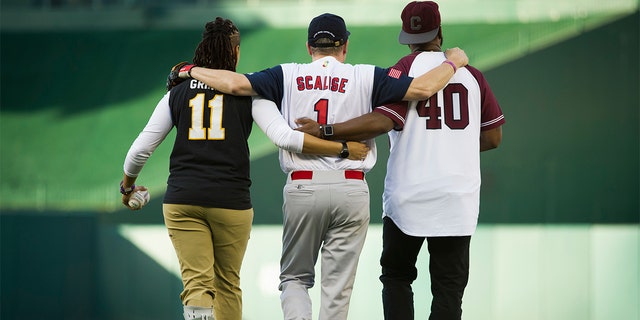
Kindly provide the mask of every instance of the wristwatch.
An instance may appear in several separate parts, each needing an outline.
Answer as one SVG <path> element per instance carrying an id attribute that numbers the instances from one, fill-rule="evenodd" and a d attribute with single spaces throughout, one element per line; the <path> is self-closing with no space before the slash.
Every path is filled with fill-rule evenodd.
<path id="1" fill-rule="evenodd" d="M 334 133 L 333 129 L 333 125 L 329 124 L 323 124 L 325 125 L 320 125 L 320 130 L 323 137 L 323 138 L 327 139 L 332 137 Z"/>
<path id="2" fill-rule="evenodd" d="M 342 149 L 339 155 L 340 158 L 348 158 L 349 156 L 349 152 L 348 147 L 346 142 L 342 142 Z"/>

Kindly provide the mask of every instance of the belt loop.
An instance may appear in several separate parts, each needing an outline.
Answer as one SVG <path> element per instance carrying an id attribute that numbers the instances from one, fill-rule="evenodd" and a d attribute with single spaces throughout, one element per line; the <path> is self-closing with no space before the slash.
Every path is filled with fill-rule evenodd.
<path id="1" fill-rule="evenodd" d="M 364 175 L 365 175 L 363 171 L 351 170 L 347 170 L 344 172 L 346 180 L 347 179 L 353 179 L 364 180 Z"/>
<path id="2" fill-rule="evenodd" d="M 313 171 L 305 170 L 299 171 L 292 171 L 290 175 L 291 180 L 311 180 L 313 177 Z M 344 170 L 343 173 L 345 179 L 364 180 L 365 174 L 363 171 L 357 170 Z"/>
<path id="3" fill-rule="evenodd" d="M 313 175 L 313 171 L 293 171 L 291 174 L 291 180 L 310 179 L 312 179 Z"/>

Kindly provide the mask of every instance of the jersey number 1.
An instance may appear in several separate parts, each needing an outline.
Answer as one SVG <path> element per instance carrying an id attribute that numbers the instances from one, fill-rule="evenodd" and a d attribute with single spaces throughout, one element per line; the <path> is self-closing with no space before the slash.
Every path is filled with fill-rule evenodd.
<path id="1" fill-rule="evenodd" d="M 319 99 L 314 105 L 314 110 L 317 114 L 317 117 L 316 122 L 318 122 L 318 124 L 327 124 L 328 118 L 328 99 Z"/>
<path id="2" fill-rule="evenodd" d="M 205 101 L 205 93 L 199 93 L 188 102 L 191 109 L 191 127 L 189 130 L 189 140 L 225 140 L 225 130 L 222 126 L 223 106 L 223 95 L 215 95 L 210 101 Z M 205 102 L 210 110 L 210 124 L 209 128 L 204 128 L 204 114 Z"/>

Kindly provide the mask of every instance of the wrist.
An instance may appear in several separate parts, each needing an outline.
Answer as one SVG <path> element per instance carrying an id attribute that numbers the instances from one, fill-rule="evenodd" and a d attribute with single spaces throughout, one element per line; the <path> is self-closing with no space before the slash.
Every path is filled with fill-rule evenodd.
<path id="1" fill-rule="evenodd" d="M 345 159 L 343 158 L 348 158 L 350 154 L 349 153 L 348 146 L 346 142 L 341 142 L 342 144 L 342 148 L 340 154 L 339 152 L 339 157 Z"/>
<path id="2" fill-rule="evenodd" d="M 193 64 L 188 64 L 183 66 L 179 69 L 179 77 L 182 78 L 192 78 L 191 71 L 193 71 L 191 70 L 197 66 Z"/>
<path id="3" fill-rule="evenodd" d="M 133 184 L 129 187 L 125 187 L 124 185 L 124 181 L 121 181 L 120 184 L 120 193 L 124 195 L 127 195 L 132 193 L 136 186 Z"/>
<path id="4" fill-rule="evenodd" d="M 443 63 L 443 64 L 447 64 L 451 66 L 453 68 L 454 74 L 457 70 L 457 67 L 455 63 L 453 61 L 449 60 L 445 60 Z"/>
<path id="5" fill-rule="evenodd" d="M 334 130 L 333 125 L 329 124 L 322 124 L 324 125 L 320 125 L 320 133 L 322 138 L 325 139 L 330 140 L 332 139 L 334 134 Z"/>

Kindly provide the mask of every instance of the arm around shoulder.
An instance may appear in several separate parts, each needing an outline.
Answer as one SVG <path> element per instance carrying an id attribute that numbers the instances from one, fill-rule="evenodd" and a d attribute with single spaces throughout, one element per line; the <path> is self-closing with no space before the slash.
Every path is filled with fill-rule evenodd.
<path id="1" fill-rule="evenodd" d="M 278 110 L 274 102 L 260 97 L 254 97 L 252 105 L 252 114 L 255 122 L 273 143 L 280 148 L 292 152 L 320 155 L 337 156 L 341 153 L 343 146 L 342 142 L 327 141 L 291 128 Z M 358 160 L 363 159 L 368 154 L 369 148 L 366 144 L 355 142 L 348 142 L 349 159 L 354 160 Z"/>
<path id="2" fill-rule="evenodd" d="M 200 67 L 193 67 L 189 73 L 192 77 L 221 92 L 238 96 L 252 96 L 257 94 L 253 89 L 251 84 L 245 75 L 233 71 L 216 69 L 211 69 Z"/>
<path id="3" fill-rule="evenodd" d="M 376 112 L 371 112 L 360 116 L 341 123 L 334 124 L 334 134 L 337 139 L 341 139 L 357 141 L 372 139 L 378 136 L 386 133 L 393 129 L 395 123 L 388 117 Z"/>
<path id="4" fill-rule="evenodd" d="M 443 64 L 418 77 L 413 80 L 402 101 L 423 100 L 429 98 L 440 90 L 444 88 L 455 73 L 458 68 L 468 65 L 468 58 L 463 50 L 459 48 L 454 48 L 446 50 L 445 55 L 447 59 Z"/>
<path id="5" fill-rule="evenodd" d="M 295 121 L 299 126 L 296 130 L 301 131 L 314 136 L 330 140 L 341 140 L 360 141 L 372 139 L 393 129 L 395 123 L 391 119 L 377 112 L 371 112 L 340 123 L 329 124 L 333 128 L 331 136 L 326 136 L 317 129 L 321 126 L 315 121 L 308 118 L 300 118 Z"/>

